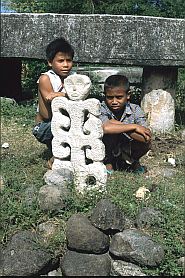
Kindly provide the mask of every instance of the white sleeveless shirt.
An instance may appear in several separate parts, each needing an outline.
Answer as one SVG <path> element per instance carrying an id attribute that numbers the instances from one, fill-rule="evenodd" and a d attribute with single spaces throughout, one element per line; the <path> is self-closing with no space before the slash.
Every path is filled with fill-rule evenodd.
<path id="1" fill-rule="evenodd" d="M 46 74 L 49 78 L 54 92 L 62 92 L 63 88 L 63 85 L 61 80 L 59 76 L 52 70 L 48 70 L 47 72 L 41 73 L 41 75 Z M 39 112 L 39 103 L 37 106 L 37 112 Z M 37 82 L 38 84 L 39 82 L 40 76 Z"/>
<path id="2" fill-rule="evenodd" d="M 61 90 L 63 87 L 60 77 L 52 70 L 48 70 L 47 72 L 41 73 L 41 75 L 46 74 L 49 78 L 54 92 L 58 92 L 61 91 Z M 39 78 L 37 82 L 38 84 L 39 82 Z"/>

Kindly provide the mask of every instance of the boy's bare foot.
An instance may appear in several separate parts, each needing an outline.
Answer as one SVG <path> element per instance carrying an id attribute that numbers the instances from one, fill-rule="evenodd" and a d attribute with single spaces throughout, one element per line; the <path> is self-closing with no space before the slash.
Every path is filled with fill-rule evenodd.
<path id="1" fill-rule="evenodd" d="M 48 160 L 47 164 L 49 169 L 52 169 L 52 165 L 54 161 L 54 157 L 52 157 Z"/>

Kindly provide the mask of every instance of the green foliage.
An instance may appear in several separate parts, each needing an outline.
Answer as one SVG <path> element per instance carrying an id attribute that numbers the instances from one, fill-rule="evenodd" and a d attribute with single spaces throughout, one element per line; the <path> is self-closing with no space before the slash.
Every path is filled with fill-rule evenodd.
<path id="1" fill-rule="evenodd" d="M 177 1 L 171 0 L 163 0 L 162 2 L 161 0 L 162 6 L 162 11 L 161 16 L 166 17 L 176 18 L 180 18 L 184 19 L 185 17 L 185 1 L 183 0 L 175 0 Z"/>
<path id="2" fill-rule="evenodd" d="M 42 73 L 47 71 L 48 70 L 48 66 L 46 61 L 39 60 L 35 60 L 23 59 L 22 62 L 22 83 L 23 93 L 25 93 L 30 92 L 33 97 L 36 97 L 37 95 L 38 86 L 37 81 L 41 74 Z"/>
<path id="3" fill-rule="evenodd" d="M 160 16 L 164 17 L 181 18 L 185 17 L 185 0 L 175 0 L 177 1 L 169 0 L 124 0 L 126 1 L 119 0 L 115 0 L 113 3 L 112 0 L 70 0 L 52 0 L 54 1 L 46 0 L 9 0 L 7 5 L 11 8 L 18 12 L 23 12 L 34 13 L 32 12 L 41 13 L 52 13 L 75 14 L 114 14 L 137 15 Z"/>
<path id="4" fill-rule="evenodd" d="M 33 12 L 40 13 L 72 13 L 70 14 L 79 13 L 93 13 L 94 11 L 94 4 L 92 0 L 79 0 L 75 1 L 61 0 L 52 0 L 54 1 L 46 0 L 30 0 L 32 1 L 26 0 L 10 0 L 10 3 L 7 5 L 11 8 L 17 11 L 18 12 L 22 12 L 35 13 Z"/>
<path id="5" fill-rule="evenodd" d="M 9 103 L 11 102 L 1 100 L 1 117 L 4 117 L 5 122 L 6 121 L 12 119 L 14 119 L 14 122 L 20 124 L 29 125 L 27 124 L 33 123 L 34 115 L 35 117 L 36 107 L 36 103 L 33 101 L 23 103 L 17 104 L 19 103 Z"/>

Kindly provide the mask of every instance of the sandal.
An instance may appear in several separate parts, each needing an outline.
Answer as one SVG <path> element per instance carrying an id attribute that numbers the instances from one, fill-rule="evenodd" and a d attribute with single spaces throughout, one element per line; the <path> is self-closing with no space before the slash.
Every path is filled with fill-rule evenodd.
<path id="1" fill-rule="evenodd" d="M 113 169 L 112 164 L 108 163 L 107 165 L 106 163 L 106 171 L 108 175 L 108 176 L 112 175 L 113 171 L 114 173 Z"/>
<path id="2" fill-rule="evenodd" d="M 147 170 L 145 166 L 140 165 L 139 161 L 135 161 L 131 167 L 131 172 L 138 174 L 143 174 L 147 172 Z"/>
<path id="3" fill-rule="evenodd" d="M 112 173 L 115 171 L 111 170 L 106 169 L 108 175 L 114 174 Z"/>

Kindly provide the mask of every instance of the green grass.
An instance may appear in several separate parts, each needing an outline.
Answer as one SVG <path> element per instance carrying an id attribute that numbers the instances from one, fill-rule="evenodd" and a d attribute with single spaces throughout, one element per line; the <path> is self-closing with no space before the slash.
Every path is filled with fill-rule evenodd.
<path id="1" fill-rule="evenodd" d="M 184 256 L 184 166 L 179 164 L 176 169 L 176 176 L 169 178 L 165 178 L 160 175 L 159 169 L 165 165 L 164 160 L 166 153 L 159 153 L 157 148 L 153 156 L 143 158 L 143 162 L 147 165 L 151 175 L 147 176 L 137 175 L 130 173 L 115 172 L 111 179 L 107 181 L 107 192 L 103 194 L 94 190 L 88 192 L 83 196 L 76 194 L 74 190 L 67 202 L 67 208 L 54 214 L 50 212 L 46 213 L 40 210 L 37 199 L 37 194 L 40 187 L 44 185 L 43 176 L 47 170 L 47 163 L 48 153 L 46 147 L 36 141 L 31 132 L 34 122 L 35 108 L 34 101 L 26 104 L 1 104 L 1 145 L 5 142 L 9 143 L 9 149 L 1 149 L 1 175 L 5 184 L 1 191 L 1 242 L 4 246 L 12 235 L 19 230 L 25 230 L 29 229 L 36 230 L 39 224 L 48 221 L 52 221 L 57 222 L 60 228 L 58 233 L 46 243 L 46 247 L 51 250 L 56 254 L 62 254 L 65 248 L 65 222 L 73 213 L 78 212 L 89 213 L 99 200 L 104 197 L 109 197 L 113 202 L 119 206 L 128 217 L 134 220 L 137 214 L 142 207 L 153 207 L 160 210 L 164 218 L 163 222 L 143 230 L 150 235 L 165 248 L 165 258 L 158 268 L 142 268 L 147 275 L 172 276 L 176 275 L 181 276 L 183 272 L 182 267 L 178 266 L 177 261 L 179 257 Z M 150 189 L 152 185 L 156 185 L 156 190 L 152 192 L 150 198 L 146 201 L 139 201 L 135 198 L 134 194 L 140 186 L 145 186 Z M 177 157 L 183 154 L 184 150 L 181 144 L 177 144 L 177 149 L 172 150 Z M 26 195 L 27 190 L 33 188 L 35 193 L 33 194 L 32 203 L 28 202 Z M 173 134 L 172 138 L 175 138 L 177 134 Z"/>

